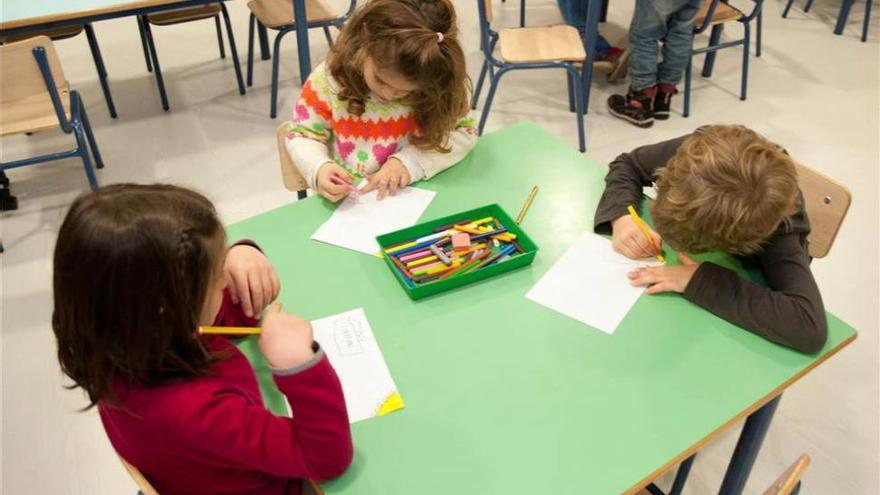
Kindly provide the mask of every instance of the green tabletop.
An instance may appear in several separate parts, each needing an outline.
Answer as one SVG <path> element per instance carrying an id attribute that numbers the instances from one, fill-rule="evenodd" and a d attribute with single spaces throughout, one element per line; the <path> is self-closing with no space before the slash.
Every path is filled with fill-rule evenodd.
<path id="1" fill-rule="evenodd" d="M 642 296 L 613 335 L 607 335 L 525 299 L 524 295 L 582 231 L 590 231 L 606 170 L 532 123 L 522 123 L 485 136 L 465 161 L 420 186 L 439 192 L 422 219 L 429 219 L 496 202 L 515 216 L 534 184 L 541 189 L 522 226 L 541 248 L 533 265 L 501 277 L 416 302 L 409 300 L 382 260 L 309 240 L 310 235 L 331 215 L 334 206 L 317 197 L 294 203 L 230 226 L 229 238 L 254 238 L 273 261 L 282 281 L 281 300 L 287 309 L 313 319 L 363 306 L 406 405 L 404 410 L 353 425 L 355 456 L 352 467 L 340 478 L 324 484 L 325 492 L 365 495 L 474 493 L 487 494 L 615 494 L 627 491 L 693 449 L 707 437 L 781 392 L 786 386 L 854 338 L 855 330 L 829 314 L 829 341 L 821 353 L 810 357 L 770 343 L 705 312 L 677 295 Z M 242 344 L 256 366 L 263 366 L 252 340 Z M 737 267 L 734 258 L 715 256 L 713 260 Z"/>

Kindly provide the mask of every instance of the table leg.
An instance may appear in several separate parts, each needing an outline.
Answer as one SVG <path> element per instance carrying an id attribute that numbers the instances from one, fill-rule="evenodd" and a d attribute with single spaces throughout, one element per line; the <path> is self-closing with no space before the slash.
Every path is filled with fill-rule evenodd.
<path id="1" fill-rule="evenodd" d="M 261 56 L 261 60 L 267 60 L 271 58 L 269 46 L 268 35 L 267 28 L 261 23 L 257 19 L 257 31 L 259 40 Z"/>
<path id="2" fill-rule="evenodd" d="M 746 420 L 719 491 L 719 495 L 738 495 L 742 494 L 753 465 L 759 452 L 781 398 L 780 394 L 749 416 Z"/>
<path id="3" fill-rule="evenodd" d="M 296 32 L 297 46 L 299 61 L 301 84 L 305 83 L 311 71 L 309 42 L 308 37 L 308 26 L 307 22 L 296 22 Z M 307 19 L 305 4 L 305 0 L 293 0 L 294 8 L 294 19 Z"/>

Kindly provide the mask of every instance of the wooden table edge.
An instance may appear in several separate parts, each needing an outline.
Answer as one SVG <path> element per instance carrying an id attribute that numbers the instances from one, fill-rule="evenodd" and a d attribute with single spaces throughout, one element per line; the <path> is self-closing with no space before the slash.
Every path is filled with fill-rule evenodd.
<path id="1" fill-rule="evenodd" d="M 33 17 L 29 17 L 0 22 L 0 31 L 3 31 L 58 22 L 80 19 L 84 20 L 99 16 L 148 8 L 181 3 L 210 3 L 209 0 L 201 2 L 193 2 L 186 0 L 136 0 L 131 2 L 117 3 L 103 7 L 89 8 Z"/>
<path id="2" fill-rule="evenodd" d="M 686 449 L 631 487 L 622 494 L 627 495 L 634 495 L 661 476 L 674 466 L 679 464 L 700 450 L 707 444 L 738 422 L 751 414 L 782 393 L 786 389 L 809 372 L 836 354 L 842 349 L 854 341 L 859 334 L 855 332 L 851 336 L 841 342 L 835 347 L 766 395 L 720 426 L 690 447 Z"/>

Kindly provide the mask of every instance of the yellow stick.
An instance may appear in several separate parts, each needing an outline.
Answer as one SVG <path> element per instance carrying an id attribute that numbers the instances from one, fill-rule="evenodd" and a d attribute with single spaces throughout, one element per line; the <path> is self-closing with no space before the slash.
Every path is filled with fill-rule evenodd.
<path id="1" fill-rule="evenodd" d="M 200 327 L 200 334 L 240 335 L 245 335 L 260 334 L 262 330 L 258 327 L 220 327 L 207 326 L 203 327 Z"/>
<path id="2" fill-rule="evenodd" d="M 537 185 L 535 185 L 528 197 L 516 220 L 516 224 L 520 224 L 523 220 L 531 205 L 539 189 Z"/>
<path id="3" fill-rule="evenodd" d="M 651 235 L 649 231 L 647 226 L 639 216 L 636 211 L 632 205 L 627 207 L 629 214 L 633 219 L 636 224 L 643 233 L 647 239 L 650 244 L 660 249 L 656 244 L 654 239 Z M 665 259 L 659 252 L 656 256 L 656 258 L 659 262 L 664 263 Z"/>

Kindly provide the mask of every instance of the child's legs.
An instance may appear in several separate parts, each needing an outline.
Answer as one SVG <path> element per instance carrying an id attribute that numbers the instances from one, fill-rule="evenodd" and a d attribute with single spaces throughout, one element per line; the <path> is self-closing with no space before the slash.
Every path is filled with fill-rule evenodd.
<path id="1" fill-rule="evenodd" d="M 578 32 L 582 39 L 586 39 L 586 20 L 588 0 L 557 0 L 558 5 L 565 23 L 574 27 Z M 595 49 L 596 53 L 603 57 L 611 47 L 607 40 L 597 32 L 597 36 Z"/>
<path id="2" fill-rule="evenodd" d="M 692 44 L 694 20 L 704 0 L 685 0 L 679 10 L 670 16 L 668 21 L 666 38 L 662 48 L 663 61 L 658 68 L 657 79 L 659 83 L 664 84 L 676 85 L 680 80 L 689 58 Z"/>
<path id="3" fill-rule="evenodd" d="M 657 81 L 657 58 L 658 50 L 657 43 L 666 36 L 667 20 L 670 10 L 666 5 L 671 0 L 637 0 L 629 32 L 630 46 L 629 71 L 632 89 L 638 91 L 655 85 Z"/>

